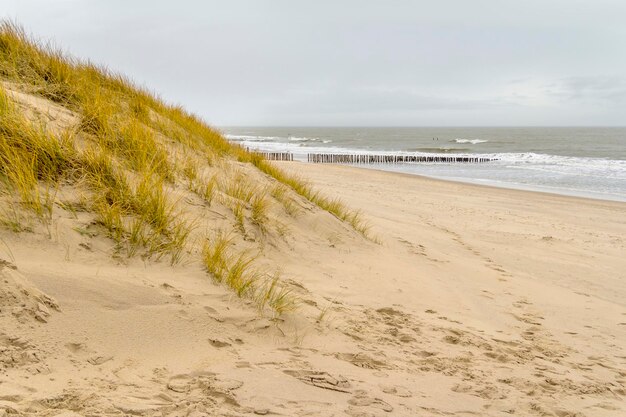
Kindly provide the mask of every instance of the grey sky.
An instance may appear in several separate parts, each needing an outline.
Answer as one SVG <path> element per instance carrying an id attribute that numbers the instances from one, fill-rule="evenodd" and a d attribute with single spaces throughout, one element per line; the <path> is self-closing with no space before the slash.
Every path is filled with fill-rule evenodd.
<path id="1" fill-rule="evenodd" d="M 70 53 L 106 65 L 159 93 L 166 100 L 181 104 L 216 125 L 442 125 L 626 125 L 626 0 L 543 0 L 373 1 L 359 0 L 311 1 L 287 0 L 158 1 L 106 0 L 0 0 L 0 16 L 15 19 L 37 37 L 52 39 Z"/>

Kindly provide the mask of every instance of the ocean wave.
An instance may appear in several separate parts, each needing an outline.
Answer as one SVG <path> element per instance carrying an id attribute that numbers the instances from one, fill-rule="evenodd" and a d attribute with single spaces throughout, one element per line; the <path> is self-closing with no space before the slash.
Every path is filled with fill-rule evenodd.
<path id="1" fill-rule="evenodd" d="M 484 181 L 489 182 L 497 181 L 510 185 L 518 183 L 526 187 L 552 186 L 555 192 L 560 192 L 569 187 L 581 195 L 600 195 L 604 198 L 626 201 L 626 160 L 577 156 L 567 156 L 527 152 L 523 153 L 496 153 L 474 152 L 469 148 L 457 148 L 452 153 L 435 147 L 431 149 L 417 148 L 403 151 L 350 148 L 323 144 L 321 140 L 314 142 L 256 141 L 252 140 L 239 142 L 244 146 L 267 152 L 291 152 L 297 161 L 307 161 L 307 154 L 319 153 L 360 155 L 437 156 L 451 156 L 492 159 L 492 161 L 480 164 L 430 163 L 406 163 L 395 165 L 362 165 L 367 167 L 439 177 L 474 182 Z"/>
<path id="2" fill-rule="evenodd" d="M 453 142 L 461 144 L 478 144 L 488 142 L 488 140 L 480 139 L 470 139 L 458 138 L 451 141 Z"/>
<path id="3" fill-rule="evenodd" d="M 459 153 L 465 151 L 470 151 L 470 149 L 466 148 L 459 148 L 437 147 L 423 147 L 421 148 L 415 148 L 407 149 L 407 152 L 415 152 L 438 153 Z"/>
<path id="4" fill-rule="evenodd" d="M 261 136 L 245 135 L 241 135 L 228 134 L 224 135 L 227 139 L 235 141 L 250 141 L 257 142 L 274 141 L 278 139 L 279 139 L 279 137 L 273 136 Z"/>
<path id="5" fill-rule="evenodd" d="M 298 137 L 293 136 L 289 136 L 288 139 L 293 142 L 303 142 L 316 141 L 319 139 L 317 138 Z"/>
<path id="6" fill-rule="evenodd" d="M 467 148 L 456 149 L 443 147 L 423 148 L 418 148 L 402 151 L 369 150 L 363 149 L 340 147 L 330 145 L 324 146 L 321 141 L 307 143 L 299 142 L 279 142 L 251 140 L 242 140 L 243 145 L 255 149 L 272 152 L 291 152 L 298 158 L 306 160 L 306 153 L 358 154 L 367 155 L 387 155 L 446 156 L 452 155 L 461 157 L 484 158 L 496 160 L 489 164 L 500 164 L 505 167 L 556 169 L 566 172 L 578 172 L 582 174 L 597 174 L 626 179 L 626 160 L 619 160 L 599 158 L 566 156 L 536 153 L 476 153 Z"/>

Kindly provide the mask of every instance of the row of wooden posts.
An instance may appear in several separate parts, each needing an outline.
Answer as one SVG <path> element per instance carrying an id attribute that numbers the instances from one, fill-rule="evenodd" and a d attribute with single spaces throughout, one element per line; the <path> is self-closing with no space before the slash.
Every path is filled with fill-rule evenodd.
<path id="1" fill-rule="evenodd" d="M 307 161 L 315 163 L 336 163 L 359 164 L 391 164 L 404 163 L 427 162 L 460 163 L 482 163 L 496 160 L 493 158 L 462 156 L 441 156 L 395 155 L 352 154 L 307 154 Z"/>
<path id="2" fill-rule="evenodd" d="M 254 152 L 260 155 L 265 159 L 267 160 L 280 161 L 293 161 L 293 155 L 292 153 L 284 152 L 260 152 L 256 151 Z"/>
<path id="3" fill-rule="evenodd" d="M 463 156 L 445 156 L 435 155 L 431 156 L 405 155 L 385 155 L 363 154 L 324 154 L 307 154 L 307 161 L 313 163 L 335 163 L 358 164 L 384 164 L 415 163 L 422 162 L 431 163 L 435 162 L 446 163 L 482 163 L 497 160 L 494 158 Z M 255 151 L 266 160 L 279 161 L 293 161 L 293 154 L 289 152 L 263 152 Z"/>

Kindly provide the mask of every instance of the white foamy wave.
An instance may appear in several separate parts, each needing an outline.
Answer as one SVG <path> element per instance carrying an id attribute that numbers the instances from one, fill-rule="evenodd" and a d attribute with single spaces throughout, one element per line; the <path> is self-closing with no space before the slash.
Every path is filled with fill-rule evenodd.
<path id="1" fill-rule="evenodd" d="M 283 142 L 269 141 L 263 142 L 242 140 L 239 145 L 255 150 L 266 152 L 293 152 L 295 159 L 306 160 L 306 154 L 311 153 L 342 153 L 346 154 L 355 153 L 368 153 L 364 151 L 341 147 L 323 146 L 321 141 L 312 142 L 314 146 L 305 146 L 305 142 Z"/>
<path id="2" fill-rule="evenodd" d="M 316 141 L 319 139 L 317 138 L 298 137 L 293 136 L 289 136 L 288 138 L 290 141 L 297 142 L 301 142 Z"/>
<path id="3" fill-rule="evenodd" d="M 459 138 L 452 140 L 456 143 L 463 144 L 478 144 L 488 142 L 488 140 L 478 139 L 470 139 Z"/>
<path id="4" fill-rule="evenodd" d="M 622 179 L 626 180 L 626 160 L 614 160 L 602 158 L 577 157 L 532 153 L 501 153 L 503 154 L 492 154 L 501 161 L 507 163 L 509 168 L 513 168 L 535 170 L 541 170 L 566 175 L 577 175 L 592 176 L 600 178 L 606 177 Z"/>
<path id="5" fill-rule="evenodd" d="M 433 157 L 441 156 L 446 157 L 455 156 L 459 157 L 484 158 L 494 160 L 488 164 L 494 164 L 502 167 L 535 170 L 544 170 L 566 175 L 573 174 L 626 179 L 626 160 L 614 160 L 599 158 L 575 157 L 533 153 L 446 153 L 391 151 L 377 151 L 329 146 L 317 146 L 312 146 L 304 148 L 299 143 L 255 142 L 250 141 L 243 144 L 260 150 L 274 152 L 292 152 L 297 159 L 306 160 L 306 153 L 358 154 L 393 155 L 409 155 Z"/>
<path id="6" fill-rule="evenodd" d="M 274 141 L 278 139 L 279 139 L 279 137 L 273 136 L 263 136 L 243 135 L 239 135 L 227 134 L 224 136 L 228 139 L 235 141 L 252 141 L 257 142 Z"/>

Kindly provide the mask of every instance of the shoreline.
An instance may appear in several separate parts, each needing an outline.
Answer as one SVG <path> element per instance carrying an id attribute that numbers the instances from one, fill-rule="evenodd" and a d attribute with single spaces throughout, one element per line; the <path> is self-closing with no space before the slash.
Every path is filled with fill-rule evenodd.
<path id="1" fill-rule="evenodd" d="M 396 171 L 381 169 L 376 167 L 370 168 L 362 167 L 365 169 L 371 169 L 379 171 L 401 174 L 442 181 L 481 186 L 491 188 L 521 191 L 558 196 L 563 196 L 577 198 L 587 200 L 594 200 L 611 202 L 626 203 L 626 197 L 618 196 L 614 198 L 610 198 L 611 194 L 599 193 L 596 195 L 583 191 L 563 189 L 559 189 L 555 187 L 532 185 L 528 185 L 506 182 L 498 182 L 494 180 L 476 180 L 460 178 L 449 178 L 425 175 L 421 174 L 404 173 Z"/>
<path id="2" fill-rule="evenodd" d="M 527 187 L 523 185 L 517 187 L 502 185 L 485 180 L 488 184 L 470 180 L 455 179 L 402 172 L 384 169 L 374 166 L 370 167 L 345 164 L 312 164 L 307 162 L 294 160 L 289 162 L 283 161 L 272 161 L 273 163 L 284 164 L 320 165 L 341 167 L 363 171 L 371 171 L 393 175 L 395 175 L 406 178 L 416 178 L 423 181 L 432 181 L 471 187 L 476 187 L 486 190 L 496 190 L 508 192 L 528 193 L 532 195 L 541 195 L 556 198 L 562 198 L 592 202 L 613 203 L 620 205 L 626 204 L 626 200 L 615 199 L 596 197 L 588 195 L 584 195 L 564 193 L 548 190 L 535 189 L 531 186 Z"/>

